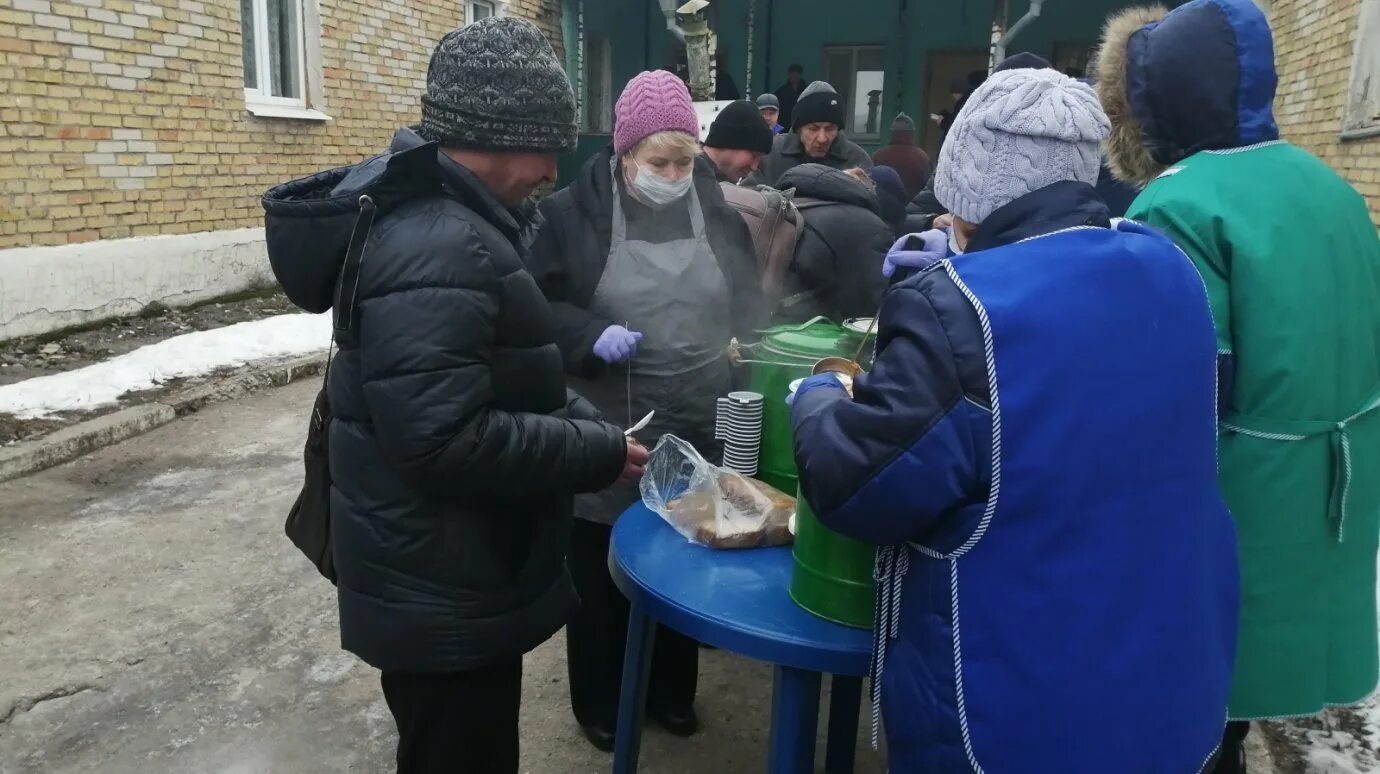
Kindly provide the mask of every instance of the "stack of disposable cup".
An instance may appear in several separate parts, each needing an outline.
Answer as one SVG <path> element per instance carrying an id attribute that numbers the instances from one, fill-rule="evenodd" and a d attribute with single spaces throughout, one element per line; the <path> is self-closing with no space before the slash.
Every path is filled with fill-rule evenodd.
<path id="1" fill-rule="evenodd" d="M 758 471 L 763 423 L 764 395 L 745 391 L 732 393 L 717 400 L 715 437 L 724 443 L 723 467 L 748 476 L 755 476 Z"/>

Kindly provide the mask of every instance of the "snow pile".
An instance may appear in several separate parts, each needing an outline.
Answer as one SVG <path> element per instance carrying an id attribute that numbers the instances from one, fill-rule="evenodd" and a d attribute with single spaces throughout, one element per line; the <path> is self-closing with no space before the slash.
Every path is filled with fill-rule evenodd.
<path id="1" fill-rule="evenodd" d="M 1373 753 L 1373 729 L 1368 728 L 1365 737 L 1360 738 L 1355 734 L 1339 729 L 1323 731 L 1311 730 L 1306 733 L 1306 773 L 1311 774 L 1362 774 L 1375 771 L 1379 765 Z M 1374 704 L 1367 704 L 1365 711 L 1375 712 Z"/>
<path id="2" fill-rule="evenodd" d="M 72 371 L 39 377 L 0 387 L 0 413 L 10 413 L 21 419 L 43 418 L 62 411 L 83 411 L 114 404 L 127 392 L 148 389 L 173 378 L 203 375 L 222 368 L 240 366 L 252 361 L 278 359 L 322 352 L 329 346 L 332 322 L 331 313 L 319 314 L 286 314 L 173 337 L 97 364 Z"/>
<path id="3" fill-rule="evenodd" d="M 1319 720 L 1323 728 L 1317 729 L 1318 721 L 1302 720 L 1283 724 L 1284 733 L 1303 754 L 1306 774 L 1369 774 L 1380 771 L 1380 695 L 1374 695 L 1356 708 L 1337 708 L 1325 712 Z"/>

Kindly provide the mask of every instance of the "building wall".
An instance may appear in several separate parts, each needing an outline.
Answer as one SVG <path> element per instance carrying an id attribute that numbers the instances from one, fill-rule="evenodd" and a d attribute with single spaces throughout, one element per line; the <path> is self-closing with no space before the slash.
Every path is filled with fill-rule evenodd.
<path id="1" fill-rule="evenodd" d="M 0 153 L 7 161 L 0 169 L 0 248 L 85 242 L 100 239 L 207 231 L 262 225 L 258 197 L 269 185 L 323 168 L 349 163 L 383 148 L 394 128 L 416 120 L 430 50 L 439 37 L 465 20 L 462 0 L 320 0 L 323 105 L 310 105 L 332 117 L 326 122 L 254 117 L 244 107 L 239 3 L 226 0 L 6 0 L 0 7 Z M 557 47 L 561 46 L 559 0 L 509 0 L 507 11 L 538 20 Z"/>
<path id="2" fill-rule="evenodd" d="M 866 13 L 850 13 L 829 0 L 772 0 L 769 42 L 767 0 L 755 0 L 752 84 L 743 88 L 754 95 L 780 86 L 785 80 L 787 67 L 795 61 L 805 66 L 807 81 L 819 76 L 823 45 L 880 45 L 886 48 L 887 75 L 881 106 L 884 127 L 899 110 L 918 118 L 926 115 L 927 56 L 930 52 L 989 48 L 993 3 L 982 0 L 938 4 L 920 0 L 872 0 L 866 4 Z M 1096 44 L 1107 16 L 1122 8 L 1142 3 L 1137 0 L 1059 0 L 1046 3 L 1041 16 L 1028 25 L 1008 47 L 1009 53 L 1028 51 L 1052 58 L 1056 44 Z M 729 47 L 730 67 L 741 85 L 747 72 L 747 0 L 719 0 L 718 7 L 720 41 Z M 1012 0 L 1008 10 L 1008 23 L 1013 24 L 1027 12 L 1029 0 Z M 1183 0 L 1167 0 L 1163 5 L 1176 6 Z"/>
<path id="3" fill-rule="evenodd" d="M 1358 139 L 1343 139 L 1339 137 L 1355 52 L 1361 0 L 1273 0 L 1270 19 L 1275 33 L 1279 88 L 1275 111 L 1283 136 L 1316 154 L 1366 196 L 1373 220 L 1380 226 L 1380 134 Z"/>
<path id="4" fill-rule="evenodd" d="M 0 0 L 0 209 L 0 339 L 37 334 L 135 312 L 153 302 L 180 306 L 273 283 L 264 247 L 260 195 L 272 185 L 322 169 L 349 164 L 384 149 L 394 129 L 416 121 L 431 48 L 444 33 L 465 22 L 465 0 L 307 0 L 319 9 L 319 56 L 318 99 L 307 105 L 331 117 L 329 121 L 256 117 L 247 111 L 243 91 L 240 3 L 229 0 Z M 500 0 L 502 12 L 534 19 L 561 49 L 559 0 Z"/>

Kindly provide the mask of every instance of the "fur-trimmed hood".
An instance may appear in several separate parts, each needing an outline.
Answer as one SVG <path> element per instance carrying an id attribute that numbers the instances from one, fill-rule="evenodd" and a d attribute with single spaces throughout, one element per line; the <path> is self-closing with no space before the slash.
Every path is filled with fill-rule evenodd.
<path id="1" fill-rule="evenodd" d="M 1099 96 L 1114 128 L 1106 146 L 1109 166 L 1120 179 L 1144 186 L 1169 166 L 1200 151 L 1240 147 L 1275 139 L 1280 135 L 1271 110 L 1276 86 L 1272 37 L 1265 16 L 1251 0 L 1193 0 L 1170 13 L 1162 6 L 1131 8 L 1108 19 L 1095 66 Z"/>

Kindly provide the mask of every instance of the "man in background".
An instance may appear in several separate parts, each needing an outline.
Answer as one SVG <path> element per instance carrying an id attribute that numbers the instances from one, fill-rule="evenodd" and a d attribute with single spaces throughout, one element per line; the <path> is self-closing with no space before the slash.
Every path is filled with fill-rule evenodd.
<path id="1" fill-rule="evenodd" d="M 839 170 L 854 168 L 870 169 L 874 164 L 867 153 L 844 135 L 846 111 L 843 99 L 829 83 L 817 81 L 802 91 L 794 109 L 790 133 L 776 136 L 771 154 L 762 162 L 761 181 L 776 187 L 783 175 L 792 168 L 807 163 L 819 164 Z"/>
<path id="2" fill-rule="evenodd" d="M 762 119 L 756 105 L 746 100 L 740 100 L 731 103 L 721 110 L 711 125 L 708 135 L 703 144 L 704 154 L 716 167 L 716 174 L 720 182 L 737 183 L 750 175 L 758 169 L 762 157 L 772 150 L 773 135 Z"/>
<path id="3" fill-rule="evenodd" d="M 780 115 L 780 100 L 775 94 L 767 93 L 759 96 L 756 103 L 762 118 L 771 129 L 773 134 L 780 134 L 784 132 L 784 128 L 779 121 Z"/>
<path id="4" fill-rule="evenodd" d="M 791 64 L 788 69 L 787 82 L 776 90 L 775 95 L 779 102 L 779 121 L 783 126 L 788 127 L 792 126 L 795 106 L 806 87 L 803 75 L 803 66 L 799 64 Z"/>
<path id="5" fill-rule="evenodd" d="M 908 200 L 915 197 L 925 186 L 931 172 L 931 161 L 929 155 L 922 149 L 916 145 L 916 127 L 914 121 L 904 113 L 899 113 L 891 124 L 890 143 L 876 151 L 872 157 L 874 163 L 879 166 L 887 166 L 893 168 L 900 177 Z"/>

